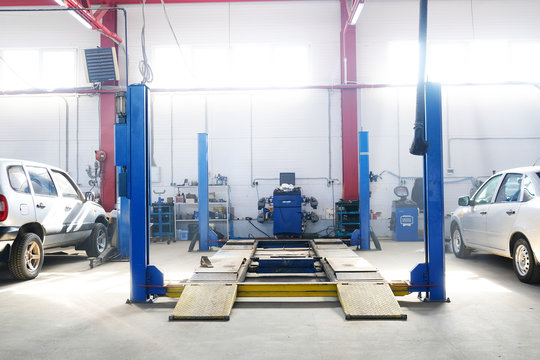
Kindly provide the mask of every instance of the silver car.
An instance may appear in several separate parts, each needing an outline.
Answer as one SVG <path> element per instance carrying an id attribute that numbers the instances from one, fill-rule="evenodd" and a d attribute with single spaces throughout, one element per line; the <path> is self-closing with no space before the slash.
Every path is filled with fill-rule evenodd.
<path id="1" fill-rule="evenodd" d="M 45 249 L 73 246 L 80 250 L 85 250 L 88 256 L 99 256 L 107 247 L 107 218 L 104 209 L 98 204 L 84 197 L 78 187 L 68 174 L 61 169 L 38 163 L 18 160 L 0 159 L 0 260 L 7 261 L 9 270 L 15 278 L 25 280 L 35 278 L 39 273 L 43 265 Z"/>
<path id="2" fill-rule="evenodd" d="M 540 166 L 511 169 L 497 173 L 490 177 L 475 193 L 472 197 L 467 196 L 459 198 L 459 206 L 453 213 L 451 223 L 451 241 L 454 254 L 459 258 L 465 258 L 475 249 L 506 257 L 512 258 L 514 270 L 519 280 L 528 283 L 540 282 L 540 265 L 536 254 L 540 254 Z"/>

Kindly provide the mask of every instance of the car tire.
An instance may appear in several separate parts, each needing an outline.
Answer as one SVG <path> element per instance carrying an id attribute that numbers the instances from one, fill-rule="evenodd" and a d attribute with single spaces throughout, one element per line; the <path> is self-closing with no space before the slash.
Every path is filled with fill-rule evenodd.
<path id="1" fill-rule="evenodd" d="M 25 233 L 14 241 L 12 246 L 8 264 L 9 270 L 13 277 L 19 280 L 27 280 L 34 279 L 39 273 L 43 265 L 44 259 L 44 253 L 42 243 L 40 237 L 33 233 Z"/>
<path id="2" fill-rule="evenodd" d="M 540 281 L 540 267 L 537 263 L 533 252 L 527 240 L 523 238 L 517 240 L 514 246 L 513 257 L 513 263 L 514 271 L 516 275 L 521 282 L 528 283 L 536 283 Z"/>
<path id="3" fill-rule="evenodd" d="M 458 226 L 454 226 L 456 227 L 453 227 L 451 240 L 453 253 L 458 258 L 466 258 L 470 255 L 471 251 L 471 249 L 465 246 L 461 233 L 461 232 Z"/>
<path id="4" fill-rule="evenodd" d="M 103 253 L 107 247 L 108 244 L 107 229 L 104 224 L 100 223 L 95 223 L 92 231 L 87 241 L 86 253 L 90 257 L 96 257 Z"/>

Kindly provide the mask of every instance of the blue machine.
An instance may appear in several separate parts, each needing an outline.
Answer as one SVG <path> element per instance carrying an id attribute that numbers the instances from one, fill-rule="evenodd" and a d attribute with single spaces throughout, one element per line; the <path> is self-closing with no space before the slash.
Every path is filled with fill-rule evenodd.
<path id="1" fill-rule="evenodd" d="M 258 222 L 262 223 L 270 218 L 273 218 L 274 224 L 273 233 L 277 235 L 296 237 L 300 236 L 303 232 L 303 225 L 305 220 L 309 220 L 314 223 L 320 219 L 314 211 L 309 212 L 301 210 L 303 206 L 308 204 L 315 210 L 318 205 L 318 201 L 313 197 L 306 197 L 302 195 L 300 187 L 294 187 L 295 183 L 295 173 L 280 173 L 280 187 L 274 190 L 272 197 L 259 199 L 258 204 L 259 214 L 257 218 Z M 265 205 L 273 205 L 273 211 L 270 211 Z"/>
<path id="2" fill-rule="evenodd" d="M 407 187 L 403 186 L 399 186 L 394 189 L 394 193 L 401 199 L 392 201 L 392 213 L 389 227 L 392 232 L 393 239 L 397 241 L 423 241 L 423 238 L 418 237 L 418 213 L 419 213 L 417 205 L 414 201 L 407 199 L 408 193 Z"/>
<path id="3" fill-rule="evenodd" d="M 303 219 L 302 206 L 303 202 L 300 188 L 296 188 L 290 191 L 283 191 L 279 189 L 274 190 L 273 197 L 273 201 L 274 209 L 273 213 L 274 227 L 274 234 L 276 235 L 280 234 L 291 235 L 302 235 L 302 217 Z"/>

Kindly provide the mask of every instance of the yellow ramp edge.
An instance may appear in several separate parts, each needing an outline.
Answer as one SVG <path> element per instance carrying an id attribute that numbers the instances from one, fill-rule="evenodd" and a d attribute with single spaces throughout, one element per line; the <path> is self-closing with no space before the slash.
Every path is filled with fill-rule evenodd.
<path id="1" fill-rule="evenodd" d="M 402 311 L 389 285 L 384 283 L 342 282 L 337 284 L 337 294 L 345 314 L 347 320 L 358 319 L 406 319 L 406 315 L 402 313 Z"/>
<path id="2" fill-rule="evenodd" d="M 187 284 L 183 290 L 176 306 L 168 320 L 229 320 L 231 311 L 235 301 L 237 292 L 237 284 L 226 283 L 222 284 L 199 284 Z"/>

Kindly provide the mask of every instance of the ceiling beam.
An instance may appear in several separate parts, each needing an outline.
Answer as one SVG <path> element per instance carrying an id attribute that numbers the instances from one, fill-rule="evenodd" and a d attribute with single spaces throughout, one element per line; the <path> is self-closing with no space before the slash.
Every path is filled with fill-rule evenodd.
<path id="1" fill-rule="evenodd" d="M 44 6 L 57 5 L 54 0 L 0 0 L 0 6 L 13 6 L 17 7 L 26 6 Z M 280 1 L 278 2 L 296 1 L 298 0 L 164 0 L 165 4 L 182 3 L 211 3 L 234 2 L 273 2 Z M 93 0 L 92 5 L 106 5 L 110 6 L 119 5 L 141 5 L 141 0 Z M 147 0 L 145 4 L 160 4 L 162 0 Z"/>

